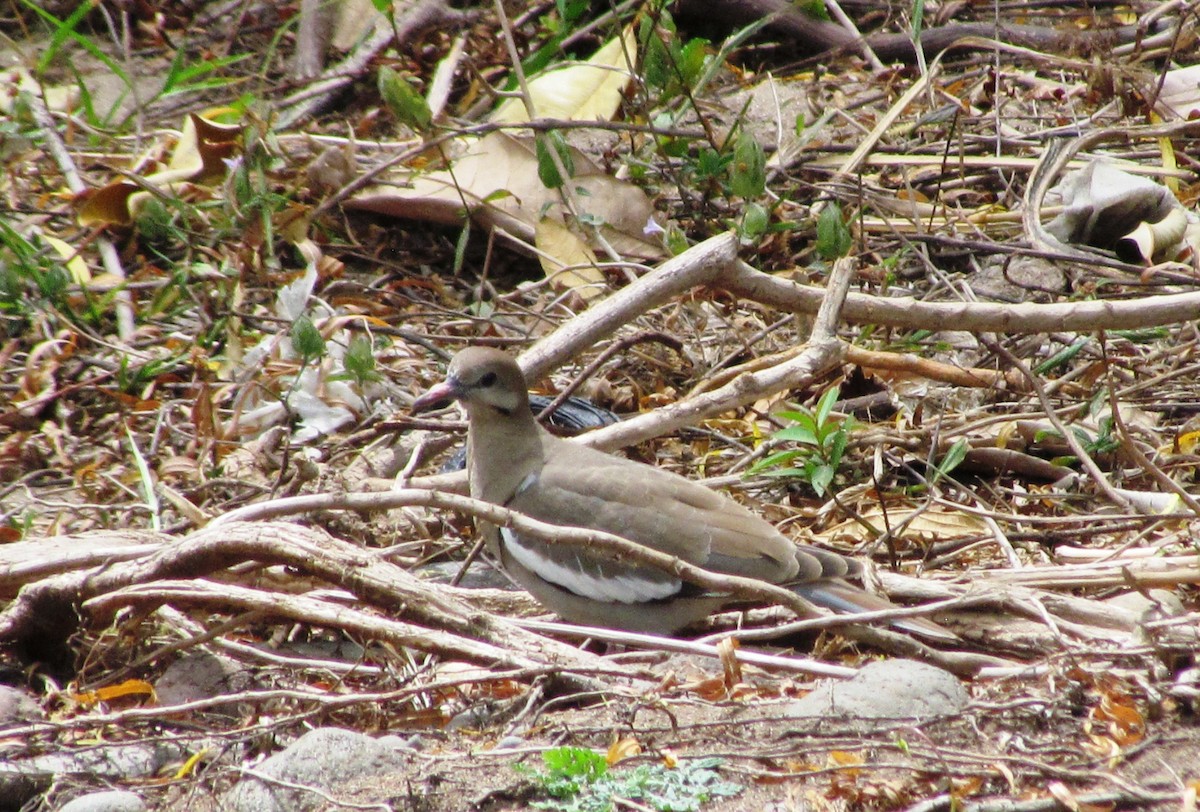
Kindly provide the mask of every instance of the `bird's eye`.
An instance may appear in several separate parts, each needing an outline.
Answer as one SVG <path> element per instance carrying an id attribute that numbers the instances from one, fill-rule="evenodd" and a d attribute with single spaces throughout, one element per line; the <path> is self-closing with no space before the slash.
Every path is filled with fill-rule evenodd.
<path id="1" fill-rule="evenodd" d="M 487 372 L 480 380 L 480 385 L 483 387 L 490 387 L 496 383 L 497 377 L 496 373 L 492 372 Z"/>

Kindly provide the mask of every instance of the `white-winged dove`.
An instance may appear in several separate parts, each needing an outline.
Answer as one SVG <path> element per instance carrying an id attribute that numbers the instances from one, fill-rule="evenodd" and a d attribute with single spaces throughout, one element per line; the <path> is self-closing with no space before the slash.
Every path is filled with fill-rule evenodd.
<path id="1" fill-rule="evenodd" d="M 468 468 L 471 496 L 552 524 L 603 530 L 710 570 L 788 586 L 814 603 L 841 612 L 895 608 L 891 603 L 842 580 L 860 571 L 857 563 L 838 554 L 792 542 L 769 523 L 731 499 L 677 474 L 605 453 L 551 435 L 539 425 L 529 408 L 526 380 L 515 359 L 499 350 L 474 346 L 458 353 L 449 366 L 447 378 L 413 402 L 414 414 L 451 399 L 462 402 L 468 414 Z M 660 569 L 602 559 L 575 545 L 551 544 L 518 536 L 512 530 L 485 524 L 482 528 L 488 548 L 509 576 L 547 607 L 568 621 L 637 631 L 671 633 L 704 618 L 730 602 L 729 597 L 707 593 Z M 917 618 L 895 621 L 895 626 L 933 639 L 955 640 L 954 634 L 929 621 Z"/>

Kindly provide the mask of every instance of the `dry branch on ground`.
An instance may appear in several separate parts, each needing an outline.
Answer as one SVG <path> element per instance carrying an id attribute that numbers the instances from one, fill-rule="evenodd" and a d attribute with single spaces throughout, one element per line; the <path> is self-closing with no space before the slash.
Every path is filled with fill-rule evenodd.
<path id="1" fill-rule="evenodd" d="M 730 807 L 1047 809 L 1051 804 L 1186 809 L 1197 788 L 1197 472 L 1200 467 L 1200 278 L 1195 249 L 1136 263 L 1052 236 L 1053 187 L 1097 158 L 1153 183 L 1193 217 L 1200 194 L 1200 124 L 1185 109 L 1197 27 L 1195 4 L 927 4 L 921 60 L 913 48 L 912 3 L 839 3 L 842 21 L 815 22 L 784 2 L 676 3 L 677 30 L 648 5 L 559 20 L 566 4 L 544 4 L 505 21 L 487 4 L 410 3 L 354 35 L 344 20 L 323 40 L 317 3 L 253 3 L 82 11 L 69 30 L 23 8 L 4 12 L 37 79 L 0 81 L 0 517 L 0 646 L 15 666 L 0 673 L 35 698 L 43 717 L 0 721 L 7 759 L 78 751 L 80 741 L 170 741 L 184 753 L 148 794 L 179 809 L 216 796 L 255 755 L 318 725 L 415 732 L 426 744 L 389 798 L 428 792 L 432 809 L 520 808 L 532 791 L 528 779 L 494 777 L 528 754 L 562 742 L 604 750 L 614 734 L 643 748 L 641 761 L 718 754 L 747 789 Z M 464 497 L 465 477 L 439 467 L 462 437 L 460 420 L 413 420 L 404 413 L 453 351 L 472 341 L 510 348 L 541 393 L 580 395 L 627 418 L 578 438 L 730 489 L 798 539 L 869 559 L 868 585 L 954 629 L 962 644 L 934 649 L 872 626 L 881 617 L 818 618 L 790 592 L 715 575 L 602 535 L 546 526 Z M 564 626 L 501 582 L 447 584 L 436 567 L 463 568 L 476 517 L 642 561 L 749 600 L 677 642 Z M 905 654 L 935 662 L 969 680 L 973 704 L 959 719 L 859 730 L 798 722 L 787 709 L 821 675 L 846 680 L 874 657 Z M 569 54 L 576 71 L 624 31 L 643 60 L 603 113 L 519 123 L 487 119 L 514 68 L 509 53 Z M 827 490 L 804 476 L 760 477 L 755 464 L 790 445 L 773 435 L 832 386 L 854 423 Z M 165 675 L 195 658 L 214 658 L 245 677 L 199 697 L 170 696 Z M 383 66 L 437 102 L 429 130 L 411 129 L 376 87 Z M 760 145 L 765 189 L 734 192 L 728 161 L 742 137 Z M 561 194 L 546 188 L 533 139 L 556 134 L 555 171 L 578 160 L 578 181 Z M 368 190 L 408 219 L 393 219 L 356 208 Z M 232 115 L 225 127 L 195 135 L 193 114 Z M 826 230 L 836 201 L 846 242 L 831 252 Z M 748 25 L 771 12 L 769 24 L 735 41 L 727 24 Z M 407 196 L 421 178 L 443 184 L 442 195 Z M 599 68 L 608 79 L 628 76 L 625 54 Z M 380 803 L 379 785 L 355 789 L 354 801 Z M 555 266 L 547 230 L 572 253 Z M 654 81 L 661 54 L 681 62 Z M 77 80 L 88 97 L 59 105 Z M 668 229 L 664 251 L 645 214 Z M 713 71 L 687 75 L 689 55 Z"/>

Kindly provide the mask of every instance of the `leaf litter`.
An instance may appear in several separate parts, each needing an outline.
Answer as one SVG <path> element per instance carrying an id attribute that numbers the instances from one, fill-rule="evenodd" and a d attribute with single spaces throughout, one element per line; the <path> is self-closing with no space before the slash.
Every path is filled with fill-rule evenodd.
<path id="1" fill-rule="evenodd" d="M 1031 302 L 1076 309 L 1091 299 L 1143 303 L 1194 291 L 1196 251 L 1182 239 L 1164 256 L 1156 231 L 1142 255 L 1093 252 L 1067 228 L 1051 245 L 1022 218 L 1062 216 L 1051 196 L 1029 196 L 1093 165 L 1118 166 L 1194 223 L 1198 189 L 1186 75 L 1195 21 L 1185 12 L 1096 58 L 1027 45 L 975 43 L 917 67 L 872 68 L 852 50 L 797 64 L 775 59 L 776 34 L 749 41 L 729 30 L 691 47 L 692 32 L 644 9 L 576 53 L 655 50 L 697 68 L 694 99 L 628 80 L 617 61 L 604 70 L 622 84 L 621 104 L 555 126 L 570 142 L 576 174 L 561 195 L 539 181 L 535 129 L 467 133 L 457 122 L 510 67 L 487 11 L 463 30 L 475 69 L 458 73 L 440 126 L 469 146 L 436 151 L 393 126 L 381 101 L 366 91 L 299 129 L 273 130 L 269 113 L 242 98 L 245 64 L 199 50 L 183 53 L 222 81 L 142 101 L 137 137 L 97 126 L 104 111 L 86 111 L 87 81 L 54 64 L 44 78 L 57 135 L 103 205 L 77 215 L 52 144 L 36 126 L 24 73 L 0 122 L 6 135 L 0 294 L 0 504 L 6 645 L 39 663 L 30 682 L 46 719 L 7 725 L 8 760 L 101 734 L 129 741 L 166 734 L 199 761 L 138 784 L 158 806 L 199 808 L 230 784 L 261 733 L 286 743 L 310 723 L 416 733 L 424 744 L 408 775 L 347 791 L 346 800 L 377 801 L 382 791 L 434 809 L 523 808 L 530 784 L 509 766 L 563 742 L 603 752 L 622 739 L 638 764 L 720 756 L 722 778 L 745 788 L 719 808 L 904 808 L 921 802 L 1057 801 L 1075 806 L 1185 806 L 1197 791 L 1195 470 L 1195 318 L 1146 318 L 1134 328 L 1020 329 Z M 853 732 L 789 720 L 783 703 L 810 690 L 810 673 L 628 643 L 598 658 L 626 674 L 596 677 L 605 701 L 570 696 L 551 667 L 498 670 L 464 652 L 432 656 L 419 644 L 376 643 L 364 627 L 284 621 L 275 599 L 299 594 L 332 611 L 351 593 L 384 616 L 407 617 L 351 580 L 251 558 L 212 562 L 193 574 L 254 588 L 255 610 L 242 614 L 220 588 L 86 613 L 36 646 L 16 621 L 19 588 L 129 563 L 125 588 L 141 582 L 134 567 L 238 506 L 285 496 L 387 488 L 396 472 L 423 476 L 457 435 L 401 416 L 455 348 L 479 339 L 520 351 L 587 315 L 668 253 L 730 229 L 740 231 L 743 260 L 772 278 L 822 287 L 839 255 L 858 257 L 857 294 L 962 304 L 957 318 L 929 318 L 917 328 L 870 317 L 841 321 L 850 359 L 749 408 L 737 408 L 628 453 L 737 492 L 793 535 L 874 559 L 876 581 L 897 600 L 960 602 L 938 614 L 971 650 L 1007 660 L 970 681 L 974 704 L 963 718 Z M 603 341 L 562 354 L 537 387 L 550 396 L 576 384 L 599 405 L 652 411 L 703 393 L 702 381 L 777 364 L 806 340 L 809 316 L 711 286 L 629 314 Z M 413 505 L 385 512 L 323 512 L 312 517 L 325 531 L 410 570 L 465 556 L 471 529 L 452 513 Z M 788 423 L 771 412 L 814 406 L 838 386 L 837 414 L 855 417 L 826 498 L 802 478 L 745 476 Z M 201 709 L 186 727 L 141 689 L 195 647 L 242 664 L 256 679 L 213 703 L 238 709 L 234 718 Z M 880 651 L 829 628 L 776 642 L 793 659 L 854 668 Z M 329 148 L 369 183 L 390 184 L 389 207 L 336 204 L 346 173 L 309 188 L 308 171 Z M 1159 16 L 1149 4 L 1086 14 L 1070 4 L 1040 11 L 1042 24 L 1086 31 Z M 388 57 L 409 75 L 426 80 L 459 31 L 432 31 Z M 139 42 L 158 61 L 180 42 L 181 9 L 137 21 Z M 999 280 L 1016 329 L 1003 335 L 973 322 L 986 275 Z M 440 593 L 505 616 L 537 615 L 537 607 L 493 586 L 469 593 L 439 586 Z M 267 53 L 274 13 L 252 4 L 228 53 Z M 727 173 L 749 132 L 765 151 L 765 193 Z M 776 609 L 714 618 L 710 631 L 770 629 L 792 620 Z M 864 31 L 903 32 L 906 7 L 867 14 L 847 5 Z M 564 284 L 537 254 L 552 235 L 575 243 L 553 268 L 589 268 Z M 532 50 L 561 11 L 522 19 L 515 32 Z M 119 338 L 113 312 L 117 287 L 129 293 L 137 330 Z M 323 341 L 310 357 L 291 338 L 302 316 Z M 124 282 L 104 272 L 100 225 L 124 268 Z M 267 75 L 286 75 L 282 54 L 261 64 Z M 1061 166 L 1051 144 L 1077 138 Z M 186 129 L 220 118 L 212 137 Z M 87 784 L 55 788 L 48 804 Z M 1021 275 L 1018 261 L 1051 267 Z"/>

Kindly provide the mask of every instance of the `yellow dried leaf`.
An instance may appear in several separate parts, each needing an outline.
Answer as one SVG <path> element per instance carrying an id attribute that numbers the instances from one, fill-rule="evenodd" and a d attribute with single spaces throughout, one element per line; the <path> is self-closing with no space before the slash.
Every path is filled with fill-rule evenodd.
<path id="1" fill-rule="evenodd" d="M 131 696 L 143 696 L 153 700 L 155 696 L 154 688 L 151 684 L 143 680 L 131 679 L 111 686 L 107 686 L 96 690 L 69 694 L 73 700 L 85 706 L 91 706 L 101 702 L 106 702 L 119 698 Z"/>
<path id="2" fill-rule="evenodd" d="M 237 152 L 239 147 L 240 127 L 215 123 L 190 113 L 185 120 L 181 134 L 166 168 L 146 176 L 145 183 L 162 193 L 172 193 L 184 182 L 203 184 L 222 178 L 226 171 L 225 160 Z M 134 181 L 122 180 L 82 194 L 78 214 L 79 222 L 84 226 L 123 225 L 130 223 L 153 194 L 143 190 Z"/>
<path id="3" fill-rule="evenodd" d="M 728 637 L 719 642 L 716 647 L 723 670 L 725 687 L 727 691 L 731 691 L 742 682 L 742 672 L 740 663 L 737 658 L 736 653 L 738 642 L 736 638 Z"/>
<path id="4" fill-rule="evenodd" d="M 540 118 L 563 119 L 579 121 L 606 121 L 611 119 L 619 108 L 623 92 L 633 75 L 629 62 L 636 52 L 636 38 L 630 25 L 620 37 L 611 40 L 599 49 L 587 62 L 552 68 L 531 79 L 528 85 L 534 112 Z M 494 123 L 522 123 L 530 120 L 523 99 L 511 98 L 504 101 L 490 117 Z"/>
<path id="5" fill-rule="evenodd" d="M 829 753 L 829 760 L 831 764 L 839 766 L 856 765 L 860 765 L 865 763 L 865 758 L 861 752 L 834 750 Z"/>
<path id="6" fill-rule="evenodd" d="M 889 508 L 886 512 L 879 506 L 861 512 L 861 518 L 874 527 L 904 528 L 900 538 L 928 540 L 937 540 L 984 535 L 989 532 L 986 523 L 980 518 L 971 514 L 944 510 L 935 508 L 926 510 L 915 508 Z M 868 529 L 858 522 L 853 520 L 843 522 L 819 534 L 818 539 L 859 542 L 867 540 L 873 536 Z"/>
<path id="7" fill-rule="evenodd" d="M 175 780 L 183 779 L 189 776 L 193 771 L 202 758 L 210 752 L 210 748 L 204 748 L 199 751 L 187 759 L 174 775 Z"/>
<path id="8" fill-rule="evenodd" d="M 538 220 L 549 215 L 564 220 L 562 199 L 558 191 L 546 188 L 538 177 L 536 151 L 533 140 L 496 132 L 475 141 L 455 160 L 452 172 L 446 170 L 417 175 L 408 173 L 387 178 L 384 184 L 365 190 L 347 202 L 349 207 L 397 217 L 447 224 L 459 224 L 468 216 L 485 230 L 496 228 L 533 242 Z M 621 256 L 650 260 L 665 256 L 663 246 L 645 232 L 654 215 L 653 203 L 638 186 L 611 177 L 579 150 L 569 150 L 576 172 L 570 181 L 582 210 L 573 214 L 604 224 L 599 228 L 605 240 Z"/>
<path id="9" fill-rule="evenodd" d="M 80 254 L 69 244 L 55 237 L 43 235 L 43 239 L 65 260 L 66 267 L 73 282 L 82 285 L 87 284 L 91 279 L 91 275 L 86 263 Z"/>
<path id="10" fill-rule="evenodd" d="M 1200 431 L 1191 431 L 1180 435 L 1176 440 L 1174 449 L 1175 453 L 1184 454 L 1193 454 L 1200 445 Z"/>
<path id="11" fill-rule="evenodd" d="M 604 273 L 596 266 L 597 258 L 585 241 L 562 222 L 551 217 L 544 217 L 535 226 L 535 244 L 539 252 L 539 261 L 552 286 L 559 290 L 575 290 L 588 302 L 604 294 Z"/>
<path id="12" fill-rule="evenodd" d="M 610 767 L 628 758 L 638 755 L 642 752 L 642 747 L 635 737 L 622 737 L 613 742 L 608 749 L 606 755 L 606 762 Z"/>

